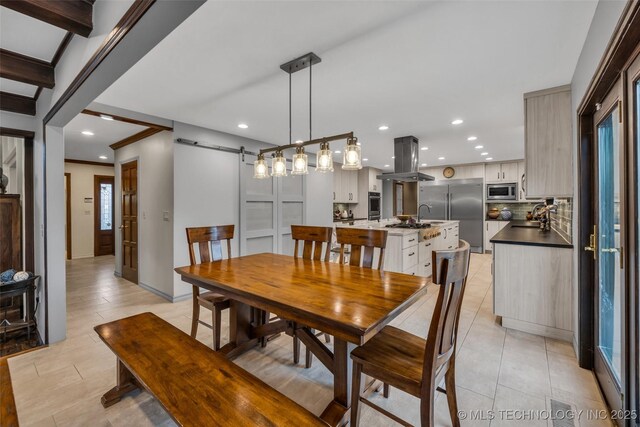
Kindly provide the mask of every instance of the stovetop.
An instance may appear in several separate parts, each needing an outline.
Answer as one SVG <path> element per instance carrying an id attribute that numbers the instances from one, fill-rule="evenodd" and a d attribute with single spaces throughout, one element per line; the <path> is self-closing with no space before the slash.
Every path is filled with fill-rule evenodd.
<path id="1" fill-rule="evenodd" d="M 394 228 L 413 229 L 419 229 L 430 228 L 432 224 L 424 223 L 397 223 L 393 224 L 389 224 L 384 227 L 390 228 Z"/>

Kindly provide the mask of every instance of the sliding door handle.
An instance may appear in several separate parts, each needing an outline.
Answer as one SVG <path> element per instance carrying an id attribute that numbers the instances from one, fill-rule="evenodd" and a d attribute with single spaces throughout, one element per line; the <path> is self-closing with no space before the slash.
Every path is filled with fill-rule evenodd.
<path id="1" fill-rule="evenodd" d="M 593 253 L 593 259 L 595 260 L 597 257 L 597 243 L 596 239 L 597 233 L 597 227 L 595 224 L 593 227 L 593 232 L 594 233 L 589 236 L 589 245 L 584 248 L 585 251 L 589 251 Z"/>

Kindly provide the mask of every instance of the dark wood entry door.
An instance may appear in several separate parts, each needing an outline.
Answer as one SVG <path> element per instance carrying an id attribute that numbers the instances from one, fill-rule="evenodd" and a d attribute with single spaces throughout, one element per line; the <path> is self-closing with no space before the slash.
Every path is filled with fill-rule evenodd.
<path id="1" fill-rule="evenodd" d="M 133 161 L 121 165 L 121 214 L 122 222 L 119 228 L 122 234 L 122 275 L 125 279 L 137 284 L 138 280 L 138 216 L 137 193 L 137 161 Z"/>
<path id="2" fill-rule="evenodd" d="M 106 176 L 94 175 L 94 256 L 111 255 L 115 255 L 114 208 L 114 176 Z"/>

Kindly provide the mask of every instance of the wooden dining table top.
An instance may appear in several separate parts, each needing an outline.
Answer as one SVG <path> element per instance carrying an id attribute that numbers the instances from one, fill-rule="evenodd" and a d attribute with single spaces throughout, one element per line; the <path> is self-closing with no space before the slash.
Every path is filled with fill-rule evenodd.
<path id="1" fill-rule="evenodd" d="M 283 317 L 340 337 L 356 344 L 362 344 L 427 292 L 428 278 L 327 262 L 309 260 L 271 253 L 262 253 L 217 261 L 175 268 L 176 272 L 187 282 L 222 293 L 231 298 L 261 309 L 273 312 Z"/>

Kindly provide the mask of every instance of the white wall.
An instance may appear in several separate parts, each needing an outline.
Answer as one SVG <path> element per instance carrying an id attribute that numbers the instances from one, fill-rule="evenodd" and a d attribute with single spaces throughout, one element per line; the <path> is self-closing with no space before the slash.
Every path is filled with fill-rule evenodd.
<path id="1" fill-rule="evenodd" d="M 71 183 L 70 190 L 71 198 L 71 227 L 72 259 L 92 257 L 94 256 L 94 184 L 94 175 L 114 176 L 114 167 L 110 166 L 102 166 L 71 163 L 65 162 L 64 173 L 70 173 Z M 85 198 L 91 198 L 93 202 L 89 203 L 83 202 Z"/>
<path id="2" fill-rule="evenodd" d="M 573 234 L 576 245 L 574 252 L 574 260 L 573 285 L 572 289 L 573 297 L 574 327 L 574 345 L 577 353 L 579 341 L 579 287 L 578 256 L 581 249 L 577 245 L 579 241 L 579 191 L 579 180 L 577 143 L 578 139 L 577 111 L 609 41 L 625 6 L 626 2 L 622 1 L 610 1 L 600 0 L 597 7 L 571 82 L 573 118 L 573 141 L 574 189 L 574 203 Z"/>
<path id="3" fill-rule="evenodd" d="M 138 185 L 137 189 L 138 215 L 138 279 L 140 285 L 172 301 L 173 295 L 172 267 L 173 263 L 173 165 L 174 157 L 172 132 L 165 131 L 144 139 L 115 151 L 115 215 L 114 224 L 117 229 L 121 224 L 121 164 L 134 160 L 138 160 Z M 116 230 L 116 275 L 122 275 L 122 258 L 121 233 Z M 165 220 L 165 213 L 169 216 Z"/>
<path id="4" fill-rule="evenodd" d="M 188 250 L 185 231 L 186 227 L 220 224 L 236 224 L 236 236 L 232 243 L 232 254 L 236 257 L 239 253 L 239 243 L 238 239 L 240 211 L 239 155 L 215 150 L 175 144 L 174 151 L 174 263 L 175 267 L 189 265 Z M 311 167 L 306 180 L 306 213 L 305 224 L 332 226 L 332 174 L 315 173 Z M 249 151 L 255 152 L 261 148 L 268 147 L 266 143 L 212 130 L 177 122 L 174 125 L 174 137 L 197 141 L 207 145 L 216 145 L 238 149 L 243 146 Z M 183 299 L 191 294 L 191 286 L 181 281 L 178 275 L 174 273 L 174 299 Z"/>

